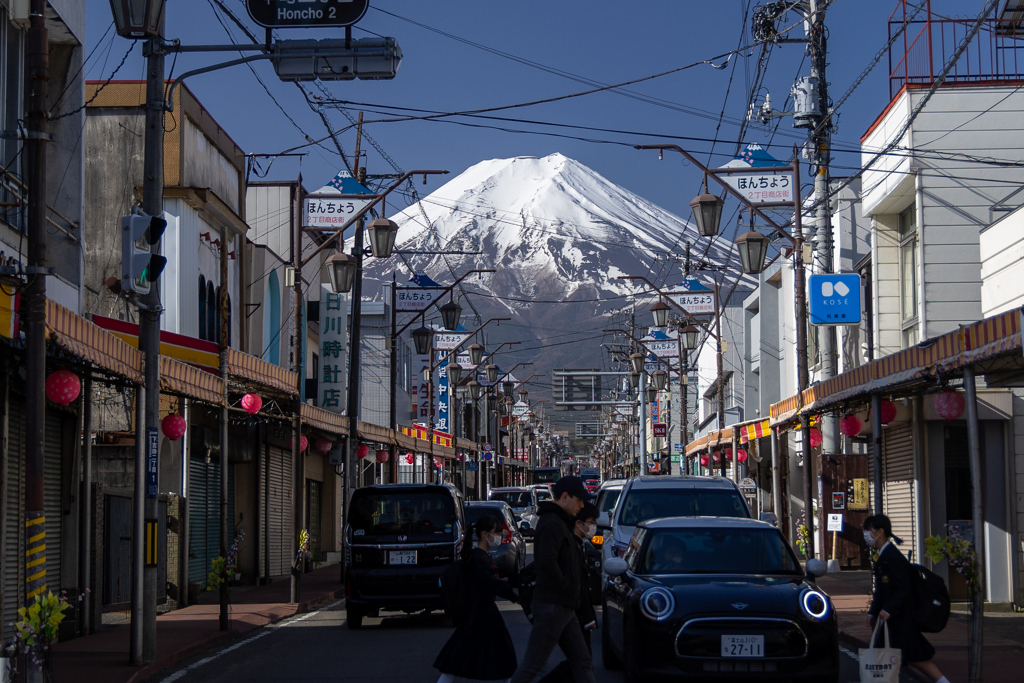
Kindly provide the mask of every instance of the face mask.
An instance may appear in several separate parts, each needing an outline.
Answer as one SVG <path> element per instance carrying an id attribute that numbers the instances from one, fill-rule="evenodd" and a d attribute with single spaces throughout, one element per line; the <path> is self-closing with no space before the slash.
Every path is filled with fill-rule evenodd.
<path id="1" fill-rule="evenodd" d="M 587 540 L 591 539 L 596 533 L 596 524 L 590 524 L 589 525 L 585 525 L 584 529 L 585 529 L 584 535 Z"/>
<path id="2" fill-rule="evenodd" d="M 502 539 L 500 534 L 497 535 L 493 534 L 487 534 L 487 538 L 490 545 L 493 546 L 501 545 Z"/>
<path id="3" fill-rule="evenodd" d="M 864 529 L 863 534 L 866 544 L 869 548 L 873 548 L 875 545 L 875 541 L 871 531 L 865 530 Z"/>

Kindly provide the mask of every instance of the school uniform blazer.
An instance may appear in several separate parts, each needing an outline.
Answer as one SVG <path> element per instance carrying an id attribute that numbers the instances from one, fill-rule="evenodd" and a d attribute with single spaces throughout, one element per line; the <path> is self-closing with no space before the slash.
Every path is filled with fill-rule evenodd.
<path id="1" fill-rule="evenodd" d="M 873 568 L 875 587 L 869 611 L 869 615 L 877 617 L 882 610 L 895 617 L 903 617 L 903 611 L 912 607 L 912 568 L 910 563 L 898 549 L 894 543 L 890 542 L 881 553 Z"/>

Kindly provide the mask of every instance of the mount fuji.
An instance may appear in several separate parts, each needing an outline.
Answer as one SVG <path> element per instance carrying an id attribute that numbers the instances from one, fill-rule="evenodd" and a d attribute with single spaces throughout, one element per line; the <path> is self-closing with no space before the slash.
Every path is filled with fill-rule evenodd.
<path id="1" fill-rule="evenodd" d="M 699 235 L 688 222 L 612 182 L 577 161 L 556 153 L 543 158 L 527 157 L 488 160 L 476 164 L 429 195 L 390 218 L 399 225 L 397 249 L 413 251 L 481 252 L 477 254 L 411 255 L 403 257 L 410 270 L 423 271 L 437 282 L 448 283 L 469 269 L 493 269 L 497 272 L 463 280 L 463 290 L 480 318 L 511 317 L 511 322 L 487 328 L 489 346 L 505 340 L 522 340 L 501 363 L 507 367 L 519 361 L 533 360 L 532 372 L 549 372 L 552 367 L 605 368 L 608 360 L 597 339 L 609 325 L 608 316 L 629 309 L 644 287 L 617 278 L 622 275 L 641 275 L 670 287 L 682 280 L 680 266 L 665 259 L 684 252 L 686 241 L 698 245 Z M 717 239 L 702 253 L 705 261 L 724 266 L 736 258 L 731 241 Z M 375 281 L 390 280 L 395 261 L 385 263 L 369 260 L 365 268 L 365 292 L 372 295 Z M 637 324 L 648 325 L 647 306 L 637 308 Z M 577 343 L 564 343 L 572 333 L 581 340 Z M 473 313 L 463 300 L 464 316 Z"/>

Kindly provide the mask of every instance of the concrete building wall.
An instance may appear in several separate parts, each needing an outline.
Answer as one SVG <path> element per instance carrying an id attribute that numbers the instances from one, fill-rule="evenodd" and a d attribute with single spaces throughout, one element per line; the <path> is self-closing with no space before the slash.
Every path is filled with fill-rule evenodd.
<path id="1" fill-rule="evenodd" d="M 982 278 L 981 295 L 982 315 L 987 318 L 1024 305 L 1024 208 L 1019 208 L 982 230 L 980 234 L 980 255 L 982 262 L 981 272 Z"/>

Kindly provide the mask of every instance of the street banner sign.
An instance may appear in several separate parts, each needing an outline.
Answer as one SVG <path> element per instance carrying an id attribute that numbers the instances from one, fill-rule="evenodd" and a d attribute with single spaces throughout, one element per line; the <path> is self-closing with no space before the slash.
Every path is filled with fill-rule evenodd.
<path id="1" fill-rule="evenodd" d="M 333 195 L 307 195 L 304 200 L 304 214 L 303 227 L 336 229 L 340 228 L 358 212 L 367 206 L 374 198 L 373 196 Z"/>
<path id="2" fill-rule="evenodd" d="M 444 292 L 446 288 L 440 287 L 396 287 L 396 312 L 419 312 L 425 310 Z"/>
<path id="3" fill-rule="evenodd" d="M 769 169 L 767 172 L 722 175 L 718 176 L 752 204 L 784 202 L 794 202 L 792 173 L 772 173 Z"/>
<path id="4" fill-rule="evenodd" d="M 679 354 L 679 343 L 677 339 L 661 340 L 652 340 L 642 339 L 644 345 L 651 354 L 661 358 L 676 358 Z"/>
<path id="5" fill-rule="evenodd" d="M 435 350 L 450 351 L 460 346 L 463 342 L 467 340 L 470 335 L 466 333 L 452 332 L 454 333 L 444 332 L 439 332 L 435 334 L 434 347 Z"/>
<path id="6" fill-rule="evenodd" d="M 267 28 L 340 27 L 351 26 L 360 20 L 365 14 L 369 6 L 369 0 L 245 0 L 246 8 L 251 18 L 258 24 Z"/>
<path id="7" fill-rule="evenodd" d="M 754 496 L 757 492 L 756 484 L 752 478 L 747 477 L 741 480 L 739 484 L 739 487 L 742 493 L 747 496 Z"/>
<path id="8" fill-rule="evenodd" d="M 320 331 L 319 335 L 320 351 L 320 366 L 317 379 L 317 405 L 339 415 L 347 408 L 348 352 L 348 302 L 345 295 L 335 293 L 328 284 L 322 284 L 320 296 Z"/>
<path id="9" fill-rule="evenodd" d="M 858 325 L 861 321 L 861 279 L 858 273 L 839 273 L 837 274 L 818 274 L 809 276 L 808 297 L 809 322 L 813 325 Z"/>
<path id="10" fill-rule="evenodd" d="M 669 298 L 691 315 L 697 316 L 704 315 L 713 315 L 715 311 L 715 302 L 714 291 L 705 287 L 695 280 L 691 280 L 682 288 L 667 292 Z"/>
<path id="11" fill-rule="evenodd" d="M 663 438 L 667 437 L 667 424 L 654 424 L 652 428 L 653 428 L 653 437 L 658 438 Z"/>

